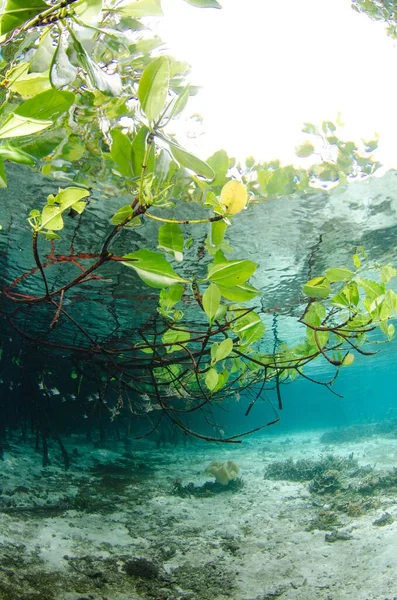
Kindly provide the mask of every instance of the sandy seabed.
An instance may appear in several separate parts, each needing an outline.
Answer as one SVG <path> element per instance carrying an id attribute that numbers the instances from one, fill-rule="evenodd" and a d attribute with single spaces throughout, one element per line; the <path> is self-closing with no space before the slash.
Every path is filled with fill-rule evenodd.
<path id="1" fill-rule="evenodd" d="M 376 437 L 358 442 L 327 446 L 320 442 L 321 431 L 295 434 L 264 436 L 249 440 L 238 447 L 205 444 L 157 448 L 150 442 L 114 442 L 96 448 L 77 436 L 65 440 L 72 459 L 71 469 L 64 471 L 55 445 L 51 450 L 52 466 L 41 468 L 41 457 L 27 444 L 11 442 L 0 465 L 0 600 L 271 600 L 397 600 L 397 490 L 379 490 L 371 508 L 356 516 L 340 513 L 332 526 L 318 529 L 315 525 L 320 510 L 324 516 L 331 509 L 325 497 L 313 496 L 307 482 L 276 481 L 264 478 L 265 469 L 273 462 L 288 459 L 317 458 L 326 454 L 348 457 L 353 452 L 360 465 L 372 465 L 379 473 L 392 469 L 397 463 L 397 439 Z M 243 486 L 218 493 L 175 495 L 175 484 L 201 486 L 212 477 L 202 472 L 212 460 L 230 460 L 239 464 Z"/>

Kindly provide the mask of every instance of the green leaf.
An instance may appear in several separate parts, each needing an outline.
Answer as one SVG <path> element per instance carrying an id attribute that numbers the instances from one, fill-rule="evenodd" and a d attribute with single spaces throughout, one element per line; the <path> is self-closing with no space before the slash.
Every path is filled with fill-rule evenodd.
<path id="1" fill-rule="evenodd" d="M 125 0 L 122 2 L 117 4 L 117 8 L 116 9 L 117 13 L 124 17 L 129 16 L 127 17 L 139 18 L 147 16 L 162 16 L 163 12 L 161 6 L 161 0 Z"/>
<path id="2" fill-rule="evenodd" d="M 308 296 L 312 298 L 327 298 L 331 292 L 330 283 L 327 278 L 322 276 L 314 278 L 308 282 L 303 286 L 303 293 Z"/>
<path id="3" fill-rule="evenodd" d="M 309 142 L 307 141 L 301 145 L 296 148 L 295 151 L 296 155 L 301 158 L 305 158 L 311 156 L 313 153 L 315 149 L 313 145 Z"/>
<path id="4" fill-rule="evenodd" d="M 218 214 L 223 215 L 225 214 L 225 209 L 220 200 L 211 190 L 207 190 L 205 194 L 204 201 L 204 206 L 213 208 L 214 212 Z M 208 185 L 206 184 L 202 184 L 206 186 Z"/>
<path id="5" fill-rule="evenodd" d="M 321 325 L 322 321 L 326 318 L 326 311 L 325 307 L 321 304 L 317 302 L 312 302 L 309 307 L 305 314 L 304 318 L 304 322 L 317 327 Z"/>
<path id="6" fill-rule="evenodd" d="M 286 193 L 287 188 L 291 183 L 291 174 L 288 170 L 288 168 L 276 168 L 272 173 L 272 175 L 266 186 L 266 192 L 270 195 L 277 195 Z"/>
<path id="7" fill-rule="evenodd" d="M 0 188 L 6 188 L 7 186 L 7 180 L 5 168 L 3 159 L 0 156 Z"/>
<path id="8" fill-rule="evenodd" d="M 73 104 L 75 100 L 74 94 L 70 92 L 51 89 L 39 94 L 21 104 L 14 112 L 14 114 L 19 116 L 41 120 L 55 120 L 69 109 Z"/>
<path id="9" fill-rule="evenodd" d="M 166 57 L 162 56 L 153 60 L 145 69 L 142 74 L 138 89 L 138 97 L 142 110 L 148 118 L 149 122 L 155 122 L 164 108 L 167 98 L 169 85 L 170 71 L 169 63 Z"/>
<path id="10" fill-rule="evenodd" d="M 207 8 L 215 8 L 219 9 L 223 7 L 215 0 L 186 0 L 184 1 L 191 5 L 196 7 Z"/>
<path id="11" fill-rule="evenodd" d="M 82 199 L 90 195 L 89 191 L 81 188 L 73 187 L 62 189 L 55 197 L 51 195 L 48 199 L 48 203 L 43 209 L 41 215 L 41 221 L 39 231 L 44 229 L 53 231 L 57 231 L 62 229 L 64 225 L 63 222 L 62 213 L 70 208 L 75 209 L 79 214 L 85 209 L 85 203 L 80 202 Z"/>
<path id="12" fill-rule="evenodd" d="M 384 284 L 385 283 L 389 282 L 391 279 L 397 275 L 397 272 L 395 268 L 394 268 L 390 265 L 386 265 L 382 267 L 381 272 L 381 280 Z"/>
<path id="13" fill-rule="evenodd" d="M 160 295 L 159 301 L 161 306 L 163 310 L 168 311 L 173 308 L 176 303 L 179 302 L 183 294 L 184 286 L 180 284 L 175 284 L 168 288 L 169 289 L 164 288 L 161 290 Z"/>
<path id="14" fill-rule="evenodd" d="M 190 333 L 186 331 L 181 331 L 170 329 L 168 329 L 162 337 L 162 343 L 169 345 L 167 348 L 167 352 L 171 353 L 172 352 L 179 351 L 183 350 L 183 345 L 190 340 Z"/>
<path id="15" fill-rule="evenodd" d="M 188 86 L 184 88 L 175 101 L 169 114 L 169 119 L 173 118 L 177 116 L 183 111 L 187 104 L 190 94 L 189 86 Z"/>
<path id="16" fill-rule="evenodd" d="M 206 387 L 211 391 L 213 391 L 216 387 L 218 383 L 219 376 L 217 371 L 214 368 L 210 368 L 206 375 L 205 380 Z"/>
<path id="17" fill-rule="evenodd" d="M 118 129 L 114 129 L 111 131 L 112 141 L 113 139 L 110 155 L 115 163 L 120 174 L 126 177 L 133 177 L 132 158 L 132 145 L 128 137 Z"/>
<path id="18" fill-rule="evenodd" d="M 350 366 L 354 361 L 354 354 L 350 353 L 347 353 L 343 359 L 342 364 L 342 366 Z"/>
<path id="19" fill-rule="evenodd" d="M 228 155 L 225 150 L 221 149 L 208 158 L 206 162 L 213 170 L 215 174 L 215 178 L 211 185 L 215 186 L 220 186 L 226 184 L 227 175 L 229 168 L 229 159 Z"/>
<path id="20" fill-rule="evenodd" d="M 61 34 L 59 38 L 58 45 L 53 57 L 50 68 L 50 80 L 53 87 L 59 89 L 73 83 L 77 75 L 77 68 L 73 65 L 71 63 L 67 54 L 67 50 L 69 46 L 69 42 L 68 37 L 63 34 Z"/>
<path id="21" fill-rule="evenodd" d="M 64 225 L 61 208 L 56 205 L 46 205 L 43 209 L 41 214 L 42 216 L 42 223 L 39 229 L 47 229 L 53 231 L 63 230 Z"/>
<path id="22" fill-rule="evenodd" d="M 132 166 L 132 170 L 135 177 L 141 177 L 142 169 L 145 157 L 147 139 L 149 132 L 149 130 L 145 125 L 139 129 L 132 143 L 131 154 Z M 146 172 L 149 173 L 153 172 L 155 161 L 154 144 L 151 144 L 151 147 L 148 158 Z"/>
<path id="23" fill-rule="evenodd" d="M 228 261 L 212 263 L 209 267 L 208 275 L 207 279 L 215 283 L 218 283 L 225 287 L 232 287 L 242 285 L 251 277 L 257 268 L 257 264 L 248 260 L 237 260 L 235 261 Z"/>
<path id="24" fill-rule="evenodd" d="M 130 254 L 124 255 L 122 263 L 126 266 L 134 269 L 140 278 L 148 285 L 155 288 L 161 288 L 171 286 L 175 283 L 180 282 L 187 282 L 177 275 L 161 253 L 151 251 L 143 249 Z"/>
<path id="25" fill-rule="evenodd" d="M 348 269 L 342 268 L 332 268 L 325 271 L 325 275 L 327 279 L 331 282 L 340 282 L 349 280 L 354 274 L 353 272 Z"/>
<path id="26" fill-rule="evenodd" d="M 206 179 L 211 180 L 214 178 L 214 173 L 212 169 L 208 164 L 189 152 L 185 150 L 176 143 L 167 140 L 169 144 L 171 153 L 173 157 L 181 166 L 186 168 L 192 171 L 198 175 Z"/>
<path id="27" fill-rule="evenodd" d="M 220 290 L 223 297 L 231 301 L 236 302 L 245 302 L 252 299 L 257 296 L 261 295 L 261 291 L 252 286 L 245 282 L 244 284 L 232 287 L 228 287 L 218 284 Z"/>
<path id="28" fill-rule="evenodd" d="M 1 5 L 0 28 L 0 36 L 6 34 L 23 25 L 26 21 L 30 20 L 44 10 L 46 10 L 50 7 L 42 0 L 18 0 L 7 0 Z"/>
<path id="29" fill-rule="evenodd" d="M 0 128 L 0 139 L 4 139 L 29 135 L 36 133 L 51 126 L 53 122 L 49 120 L 40 120 L 21 116 L 11 113 L 9 116 Z"/>
<path id="30" fill-rule="evenodd" d="M 178 224 L 172 223 L 166 223 L 159 228 L 158 235 L 158 248 L 173 255 L 176 261 L 181 262 L 183 259 L 183 250 L 184 238 L 182 228 Z"/>
<path id="31" fill-rule="evenodd" d="M 213 393 L 218 392 L 227 382 L 230 376 L 230 372 L 225 369 L 223 369 L 221 373 L 218 373 L 218 382 L 216 386 L 213 391 Z"/>
<path id="32" fill-rule="evenodd" d="M 237 320 L 233 325 L 233 330 L 238 336 L 240 340 L 240 345 L 244 346 L 248 346 L 253 343 L 260 340 L 263 336 L 265 332 L 265 327 L 259 316 L 254 312 L 250 312 Z"/>
<path id="33" fill-rule="evenodd" d="M 331 302 L 335 305 L 344 307 L 357 306 L 360 299 L 358 287 L 355 281 L 352 281 L 347 283 L 341 291 L 332 298 Z"/>
<path id="34" fill-rule="evenodd" d="M 117 210 L 115 214 L 113 216 L 111 220 L 112 225 L 117 225 L 123 222 L 127 218 L 131 216 L 133 212 L 131 205 L 124 205 L 124 206 Z"/>
<path id="35" fill-rule="evenodd" d="M 22 150 L 14 147 L 8 144 L 3 144 L 5 145 L 0 145 L 0 156 L 7 160 L 15 162 L 21 164 L 31 165 L 35 162 L 33 157 Z"/>
<path id="36" fill-rule="evenodd" d="M 219 361 L 223 360 L 229 356 L 233 349 L 233 341 L 229 338 L 228 338 L 224 340 L 218 345 L 217 344 L 215 355 L 215 362 L 219 362 Z M 211 349 L 211 357 L 212 355 L 212 347 Z"/>
<path id="37" fill-rule="evenodd" d="M 227 223 L 223 220 L 218 221 L 211 222 L 211 244 L 216 247 L 222 244 L 227 227 Z"/>
<path id="38" fill-rule="evenodd" d="M 317 340 L 316 346 L 322 349 L 323 349 L 329 341 L 330 333 L 329 331 L 318 331 L 316 336 Z"/>
<path id="39" fill-rule="evenodd" d="M 209 320 L 211 325 L 217 312 L 220 304 L 221 298 L 221 294 L 217 285 L 211 283 L 208 287 L 204 293 L 202 297 L 202 301 L 204 310 Z"/>
<path id="40" fill-rule="evenodd" d="M 353 260 L 354 264 L 357 269 L 360 268 L 361 264 L 361 261 L 357 253 L 353 255 Z"/>
<path id="41" fill-rule="evenodd" d="M 384 294 L 386 289 L 384 284 L 379 284 L 373 281 L 361 278 L 357 278 L 357 283 L 364 291 L 366 297 L 371 303 L 376 299 Z"/>

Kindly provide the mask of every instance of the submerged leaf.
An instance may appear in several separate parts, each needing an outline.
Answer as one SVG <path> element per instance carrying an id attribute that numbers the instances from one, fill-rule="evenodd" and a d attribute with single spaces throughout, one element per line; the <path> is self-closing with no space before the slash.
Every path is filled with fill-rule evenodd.
<path id="1" fill-rule="evenodd" d="M 77 73 L 77 68 L 73 65 L 71 63 L 67 54 L 67 50 L 69 46 L 69 39 L 62 33 L 59 38 L 58 45 L 53 57 L 50 69 L 50 81 L 54 88 L 58 89 L 68 85 L 72 84 L 76 77 Z"/>
<path id="2" fill-rule="evenodd" d="M 314 278 L 308 282 L 303 286 L 303 293 L 308 296 L 312 298 L 327 298 L 331 292 L 330 283 L 326 277 L 322 276 Z"/>
<path id="3" fill-rule="evenodd" d="M 234 287 L 245 283 L 253 274 L 257 268 L 257 264 L 249 260 L 238 260 L 234 261 L 227 261 L 215 262 L 210 265 L 207 279 L 215 283 L 218 283 L 225 287 Z"/>
<path id="4" fill-rule="evenodd" d="M 254 298 L 262 293 L 261 291 L 252 286 L 247 283 L 243 283 L 245 284 L 228 287 L 218 284 L 220 290 L 223 297 L 231 301 L 236 302 L 245 302 Z"/>
<path id="5" fill-rule="evenodd" d="M 148 285 L 155 288 L 161 288 L 171 286 L 175 283 L 180 282 L 187 282 L 177 275 L 171 266 L 161 253 L 151 251 L 143 249 L 123 256 L 122 264 L 135 270 L 139 277 Z"/>
<path id="6" fill-rule="evenodd" d="M 182 229 L 179 224 L 171 223 L 166 223 L 159 228 L 158 235 L 158 248 L 173 255 L 176 261 L 181 262 L 183 259 L 183 250 L 184 238 Z"/>
<path id="7" fill-rule="evenodd" d="M 213 391 L 216 387 L 218 383 L 219 375 L 217 371 L 213 368 L 210 368 L 206 375 L 205 379 L 205 383 L 207 387 L 210 391 Z"/>
<path id="8" fill-rule="evenodd" d="M 221 299 L 221 294 L 217 285 L 211 283 L 204 293 L 202 297 L 202 301 L 204 310 L 209 320 L 210 324 L 212 324 L 219 307 Z"/>

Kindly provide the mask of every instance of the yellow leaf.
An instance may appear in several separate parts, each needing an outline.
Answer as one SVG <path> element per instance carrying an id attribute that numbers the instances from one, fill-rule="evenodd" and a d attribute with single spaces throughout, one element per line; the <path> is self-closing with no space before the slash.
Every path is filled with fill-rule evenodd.
<path id="1" fill-rule="evenodd" d="M 241 211 L 246 207 L 248 196 L 246 188 L 240 181 L 232 180 L 225 184 L 222 189 L 220 197 L 221 203 L 226 210 L 226 214 L 232 215 L 236 214 Z"/>
<path id="2" fill-rule="evenodd" d="M 354 358 L 355 358 L 353 354 L 352 353 L 348 353 L 344 358 L 342 364 L 342 366 L 349 366 L 354 362 Z"/>

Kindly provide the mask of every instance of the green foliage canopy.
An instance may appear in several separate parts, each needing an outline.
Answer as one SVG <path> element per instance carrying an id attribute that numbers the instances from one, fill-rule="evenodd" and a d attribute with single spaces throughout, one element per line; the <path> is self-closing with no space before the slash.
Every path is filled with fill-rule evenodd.
<path id="1" fill-rule="evenodd" d="M 332 379 L 322 385 L 330 386 L 339 368 L 353 363 L 354 351 L 366 354 L 364 347 L 368 334 L 377 327 L 387 341 L 395 335 L 391 320 L 397 311 L 397 296 L 387 285 L 396 272 L 391 265 L 373 267 L 374 279 L 368 280 L 368 263 L 364 251 L 358 250 L 350 266 L 331 267 L 303 285 L 301 323 L 306 333 L 302 342 L 293 347 L 283 345 L 271 353 L 263 351 L 267 333 L 254 299 L 262 292 L 249 283 L 258 266 L 244 257 L 226 257 L 232 250 L 226 241 L 227 229 L 247 204 L 301 192 L 311 193 L 319 188 L 347 185 L 347 180 L 372 174 L 380 166 L 373 158 L 376 140 L 365 143 L 363 148 L 338 136 L 338 125 L 326 120 L 319 126 L 305 123 L 306 140 L 297 149 L 297 156 L 311 161 L 308 169 L 282 165 L 277 161 L 262 164 L 249 157 L 244 165 L 237 164 L 221 149 L 205 162 L 181 146 L 172 134 L 172 123 L 181 113 L 196 90 L 188 81 L 189 66 L 162 51 L 161 42 L 149 29 L 147 16 L 161 16 L 161 0 L 68 0 L 57 3 L 37 1 L 5 0 L 0 18 L 0 34 L 2 42 L 0 116 L 0 185 L 7 186 L 6 161 L 33 166 L 47 176 L 61 177 L 66 186 L 43 200 L 26 216 L 32 231 L 32 270 L 9 283 L 1 294 L 14 309 L 6 313 L 9 323 L 27 338 L 15 318 L 16 312 L 36 306 L 48 306 L 48 318 L 38 343 L 72 353 L 82 377 L 90 364 L 101 370 L 100 384 L 117 390 L 117 403 L 108 409 L 114 418 L 125 407 L 138 417 L 143 416 L 149 403 L 158 414 L 153 430 L 165 418 L 192 435 L 212 439 L 188 428 L 182 416 L 245 389 L 260 389 L 247 411 L 247 415 L 267 385 L 276 390 L 281 408 L 280 384 L 305 375 L 305 365 L 320 357 L 336 369 Z M 104 266 L 120 268 L 120 264 L 158 292 L 158 309 L 128 343 L 118 335 L 101 340 L 93 339 L 84 320 L 77 322 L 66 299 L 98 275 Z M 90 223 L 89 197 L 93 191 L 105 200 L 111 189 L 122 195 L 125 203 L 109 216 L 109 230 L 104 239 L 98 239 L 96 252 L 74 256 L 72 240 L 70 255 L 57 255 L 54 249 L 64 234 L 65 219 L 78 215 L 78 228 Z M 111 246 L 122 230 L 144 227 L 151 221 L 158 226 L 158 248 L 142 247 L 132 252 L 125 237 L 123 253 L 114 254 Z M 205 254 L 207 267 L 187 278 L 182 270 L 185 251 L 193 241 L 186 234 L 186 225 L 210 230 L 204 245 L 196 250 Z M 54 330 L 63 322 L 77 328 L 86 342 L 76 347 L 49 340 L 47 330 Z M 63 261 L 79 269 L 56 286 L 49 285 L 48 269 Z M 36 272 L 40 275 L 42 291 L 34 295 L 23 287 Z M 196 7 L 220 8 L 218 2 L 185 0 Z M 200 208 L 202 217 L 193 219 L 186 216 L 191 202 Z M 186 317 L 186 307 L 196 306 L 196 318 Z M 135 392 L 133 406 L 123 395 Z M 178 218 L 167 217 L 172 207 Z M 222 439 L 233 443 L 239 435 Z M 51 257 L 45 262 L 42 258 L 43 251 Z M 46 244 L 54 244 L 50 254 Z"/>

